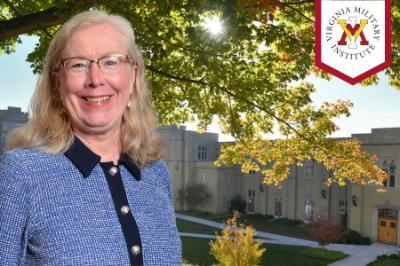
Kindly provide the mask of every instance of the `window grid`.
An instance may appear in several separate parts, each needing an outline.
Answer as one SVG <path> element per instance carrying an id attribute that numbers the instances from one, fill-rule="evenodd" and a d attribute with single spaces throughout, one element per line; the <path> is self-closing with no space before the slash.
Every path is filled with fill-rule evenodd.
<path id="1" fill-rule="evenodd" d="M 397 220 L 398 218 L 398 214 L 396 210 L 387 208 L 382 208 L 384 209 L 379 209 L 378 216 L 380 218 L 388 219 L 392 219 Z"/>
<path id="2" fill-rule="evenodd" d="M 275 199 L 274 202 L 274 216 L 277 217 L 282 217 L 282 200 L 280 199 Z"/>
<path id="3" fill-rule="evenodd" d="M 201 160 L 206 160 L 207 158 L 207 146 L 203 145 L 199 145 L 198 148 L 198 159 Z"/>
<path id="4" fill-rule="evenodd" d="M 382 163 L 382 170 L 386 172 L 388 176 L 388 179 L 384 181 L 384 186 L 387 187 L 395 187 L 396 171 L 396 163 L 394 159 L 384 159 Z"/>

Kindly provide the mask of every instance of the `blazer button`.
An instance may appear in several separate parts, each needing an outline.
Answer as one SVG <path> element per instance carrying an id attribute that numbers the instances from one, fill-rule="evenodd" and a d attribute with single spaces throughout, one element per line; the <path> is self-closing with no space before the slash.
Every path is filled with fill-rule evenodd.
<path id="1" fill-rule="evenodd" d="M 114 166 L 113 166 L 109 169 L 109 173 L 111 176 L 115 176 L 118 172 L 118 168 Z"/>
<path id="2" fill-rule="evenodd" d="M 130 209 L 129 208 L 128 206 L 124 205 L 120 208 L 121 213 L 124 215 L 128 214 Z"/>
<path id="3" fill-rule="evenodd" d="M 140 246 L 136 245 L 134 245 L 133 247 L 132 245 L 131 251 L 134 256 L 136 256 L 140 254 L 141 250 Z"/>

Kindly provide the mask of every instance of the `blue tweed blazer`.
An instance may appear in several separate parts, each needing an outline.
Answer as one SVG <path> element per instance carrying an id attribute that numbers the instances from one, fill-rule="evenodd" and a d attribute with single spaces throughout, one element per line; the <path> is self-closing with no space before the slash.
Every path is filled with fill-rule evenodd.
<path id="1" fill-rule="evenodd" d="M 96 162 L 86 178 L 65 154 L 53 155 L 41 152 L 34 149 L 15 149 L 0 156 L 0 265 L 130 265 L 129 253 L 105 176 L 101 164 Z M 176 226 L 169 175 L 164 161 L 160 160 L 150 166 L 140 170 L 141 178 L 137 181 L 122 163 L 119 167 L 121 176 L 131 211 L 140 233 L 144 265 L 181 265 L 181 245 Z"/>

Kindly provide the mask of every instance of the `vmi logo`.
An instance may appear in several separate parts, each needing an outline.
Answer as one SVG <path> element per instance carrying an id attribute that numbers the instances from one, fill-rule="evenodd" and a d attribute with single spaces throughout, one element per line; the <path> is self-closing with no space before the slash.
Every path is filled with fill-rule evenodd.
<path id="1" fill-rule="evenodd" d="M 377 73 L 390 65 L 390 49 L 391 45 L 390 18 L 390 0 L 351 1 L 335 0 L 316 0 L 316 65 L 320 68 L 352 84 L 359 82 L 369 76 Z"/>
<path id="2" fill-rule="evenodd" d="M 358 48 L 357 47 L 357 43 L 356 42 L 359 37 L 361 37 L 361 40 L 360 45 L 368 45 L 369 43 L 366 39 L 363 30 L 366 24 L 368 24 L 368 20 L 366 19 L 361 19 L 359 24 L 355 24 L 354 28 L 351 24 L 347 24 L 347 20 L 339 19 L 337 22 L 341 27 L 343 29 L 343 33 L 340 40 L 338 41 L 338 45 L 347 45 L 346 37 L 350 40 L 348 47 L 354 49 Z M 353 17 L 351 17 L 353 18 L 349 18 L 354 24 L 356 19 L 357 18 Z"/>

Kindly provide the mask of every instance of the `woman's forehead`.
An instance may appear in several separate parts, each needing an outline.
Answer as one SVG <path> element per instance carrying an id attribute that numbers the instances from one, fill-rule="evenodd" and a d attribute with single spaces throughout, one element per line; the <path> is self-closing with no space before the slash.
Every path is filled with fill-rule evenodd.
<path id="1" fill-rule="evenodd" d="M 70 38 L 66 41 L 66 45 L 62 53 L 63 57 L 69 57 L 78 56 L 94 58 L 105 55 L 109 53 L 127 53 L 128 48 L 127 38 L 123 35 L 111 25 L 107 23 L 101 23 L 77 29 L 76 31 L 71 34 Z"/>

